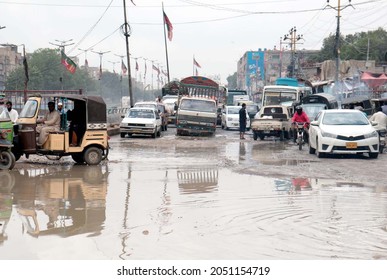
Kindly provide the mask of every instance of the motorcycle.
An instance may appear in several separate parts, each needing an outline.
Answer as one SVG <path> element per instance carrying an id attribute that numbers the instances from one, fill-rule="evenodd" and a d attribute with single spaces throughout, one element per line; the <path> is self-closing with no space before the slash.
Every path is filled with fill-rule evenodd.
<path id="1" fill-rule="evenodd" d="M 302 122 L 296 122 L 298 123 L 293 123 L 294 126 L 296 131 L 296 143 L 298 146 L 300 151 L 301 149 L 302 151 L 302 147 L 305 142 L 307 142 L 306 134 L 305 130 L 306 124 Z"/>

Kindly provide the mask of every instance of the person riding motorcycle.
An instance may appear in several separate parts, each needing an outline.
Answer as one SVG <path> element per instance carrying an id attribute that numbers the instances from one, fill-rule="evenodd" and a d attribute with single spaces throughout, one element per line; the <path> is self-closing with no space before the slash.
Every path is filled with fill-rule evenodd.
<path id="1" fill-rule="evenodd" d="M 296 108 L 296 112 L 294 114 L 292 118 L 293 134 L 293 138 L 294 142 L 296 142 L 297 136 L 297 123 L 304 123 L 304 138 L 305 142 L 308 142 L 308 137 L 309 137 L 308 133 L 308 129 L 310 121 L 309 118 L 305 112 L 304 112 L 302 107 L 301 106 L 297 106 Z"/>

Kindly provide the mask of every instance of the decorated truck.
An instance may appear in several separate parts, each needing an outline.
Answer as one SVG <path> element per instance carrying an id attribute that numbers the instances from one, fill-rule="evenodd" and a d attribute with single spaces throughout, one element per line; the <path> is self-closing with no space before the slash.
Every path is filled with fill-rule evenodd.
<path id="1" fill-rule="evenodd" d="M 212 135 L 215 133 L 217 121 L 217 104 L 220 95 L 219 86 L 216 82 L 208 78 L 200 76 L 190 76 L 180 81 L 178 104 L 176 123 L 177 135 Z"/>
<path id="2" fill-rule="evenodd" d="M 282 141 L 284 138 L 289 139 L 291 134 L 291 114 L 289 106 L 275 105 L 271 106 L 263 106 L 257 114 L 252 122 L 251 126 L 253 133 L 253 139 L 256 140 L 259 138 L 263 141 L 266 136 L 272 136 L 279 137 Z"/>

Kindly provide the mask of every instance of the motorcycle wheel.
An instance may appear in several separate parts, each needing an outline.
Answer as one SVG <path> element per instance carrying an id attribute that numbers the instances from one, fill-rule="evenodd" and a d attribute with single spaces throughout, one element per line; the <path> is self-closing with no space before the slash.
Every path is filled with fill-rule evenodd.
<path id="1" fill-rule="evenodd" d="M 15 156 L 14 156 L 12 152 L 6 151 L 2 151 L 0 154 L 0 169 L 3 170 L 7 170 L 5 169 L 11 170 L 14 166 L 16 162 Z"/>
<path id="2" fill-rule="evenodd" d="M 302 135 L 298 137 L 298 142 L 299 150 L 302 150 L 303 139 L 301 138 L 303 138 Z"/>

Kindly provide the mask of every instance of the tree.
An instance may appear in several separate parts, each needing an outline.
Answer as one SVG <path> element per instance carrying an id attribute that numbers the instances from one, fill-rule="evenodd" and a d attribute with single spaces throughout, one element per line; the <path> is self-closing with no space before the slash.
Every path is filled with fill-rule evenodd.
<path id="1" fill-rule="evenodd" d="M 237 87 L 237 72 L 234 73 L 234 74 L 227 77 L 227 81 L 228 85 L 227 86 L 228 88 L 232 88 L 236 89 Z"/>
<path id="2" fill-rule="evenodd" d="M 33 90 L 62 90 L 60 89 L 69 90 L 80 89 L 95 90 L 95 83 L 85 69 L 81 69 L 78 67 L 74 75 L 67 71 L 65 67 L 61 63 L 61 58 L 59 50 L 45 48 L 47 49 L 39 49 L 33 53 L 27 55 L 29 75 L 28 89 Z M 24 88 L 24 71 L 23 66 L 20 66 L 10 73 L 10 74 L 6 81 L 6 90 L 20 90 Z"/>

